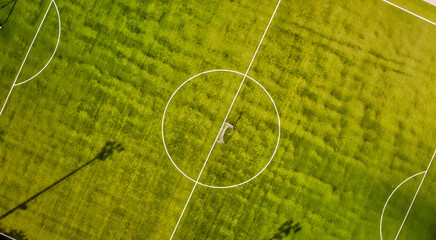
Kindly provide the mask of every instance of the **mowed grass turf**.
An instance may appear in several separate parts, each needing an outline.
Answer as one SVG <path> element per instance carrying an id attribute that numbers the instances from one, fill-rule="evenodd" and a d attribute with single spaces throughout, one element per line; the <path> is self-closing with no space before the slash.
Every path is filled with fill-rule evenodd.
<path id="1" fill-rule="evenodd" d="M 270 1 L 123 1 L 57 1 L 62 17 L 62 35 L 58 53 L 47 69 L 33 81 L 15 88 L 0 121 L 0 214 L 4 213 L 96 156 L 107 141 L 117 141 L 126 149 L 105 160 L 93 163 L 29 203 L 26 210 L 19 210 L 0 221 L 1 227 L 23 230 L 29 239 L 169 239 L 194 184 L 175 169 L 165 152 L 161 137 L 161 122 L 164 109 L 171 95 L 185 80 L 205 70 L 228 69 L 245 72 L 276 4 Z M 378 239 L 380 215 L 386 200 L 395 187 L 409 176 L 426 169 L 436 145 L 435 58 L 435 27 L 377 0 L 359 1 L 284 1 L 281 5 L 249 74 L 266 88 L 276 102 L 281 117 L 282 129 L 281 143 L 271 164 L 258 178 L 238 188 L 214 189 L 198 186 L 173 239 L 270 239 L 287 220 L 299 222 L 302 230 L 287 239 Z M 242 76 L 219 74 L 204 77 L 197 86 L 189 85 L 175 101 L 165 130 L 173 142 L 173 151 L 185 171 L 196 178 Z M 275 142 L 277 123 L 268 99 L 251 83 L 246 82 L 230 116 L 243 112 L 239 129 L 227 145 L 218 145 L 201 179 L 204 183 L 228 185 L 244 180 L 262 167 Z M 7 26 L 0 31 L 1 71 L 0 98 L 5 98 L 49 2 L 45 1 L 19 1 Z M 435 178 L 433 166 L 399 239 L 434 239 L 436 203 L 432 186 Z M 56 42 L 57 20 L 55 12 L 51 9 L 18 82 L 34 74 L 48 60 Z M 387 210 L 384 237 L 392 240 L 401 223 L 421 178 L 416 178 L 398 192 Z"/>

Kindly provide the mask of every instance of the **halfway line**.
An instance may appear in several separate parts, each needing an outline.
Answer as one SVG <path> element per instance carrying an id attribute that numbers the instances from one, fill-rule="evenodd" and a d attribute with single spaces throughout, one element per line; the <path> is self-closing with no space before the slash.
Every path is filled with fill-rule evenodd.
<path id="1" fill-rule="evenodd" d="M 230 113 L 242 87 L 255 59 L 263 41 L 267 33 L 273 19 L 281 2 L 281 0 L 279 0 L 279 1 L 270 20 L 264 33 L 252 58 L 248 68 L 241 83 L 228 111 L 218 133 L 212 146 L 204 163 L 193 188 L 188 199 L 180 216 L 171 236 L 170 240 L 172 240 L 174 236 L 180 222 L 188 205 L 195 190 L 198 184 L 200 178 L 203 172 L 211 154 L 219 137 L 220 133 L 223 128 L 228 117 Z"/>

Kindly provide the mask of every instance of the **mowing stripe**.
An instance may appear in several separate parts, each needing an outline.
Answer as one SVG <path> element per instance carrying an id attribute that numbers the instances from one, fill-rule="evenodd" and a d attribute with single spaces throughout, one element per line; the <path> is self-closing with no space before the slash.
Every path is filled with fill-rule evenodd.
<path id="1" fill-rule="evenodd" d="M 281 0 L 279 0 L 277 5 L 260 41 L 254 54 L 247 70 L 240 85 L 236 94 L 234 97 L 229 109 L 228 109 L 227 113 L 218 133 L 212 146 L 204 163 L 195 183 L 193 188 L 181 214 L 175 227 L 172 233 L 170 240 L 172 240 L 175 234 L 179 224 L 189 203 L 194 192 L 198 184 L 198 183 L 207 163 L 212 152 L 219 137 L 219 135 L 221 131 L 224 126 L 227 119 L 230 113 L 244 83 L 255 59 L 264 39 L 266 35 L 274 17 L 281 2 Z"/>
<path id="2" fill-rule="evenodd" d="M 399 229 L 395 238 L 395 240 L 397 240 L 398 237 L 404 225 L 412 207 L 421 188 L 429 170 L 433 160 L 436 154 L 436 151 L 435 151 L 429 164 L 426 170 L 418 188 L 412 201 L 410 205 L 406 215 Z"/>
<path id="3" fill-rule="evenodd" d="M 427 22 L 431 24 L 436 26 L 436 23 L 433 22 L 412 12 L 397 5 L 390 2 L 386 0 L 381 0 L 389 4 L 406 12 Z"/>

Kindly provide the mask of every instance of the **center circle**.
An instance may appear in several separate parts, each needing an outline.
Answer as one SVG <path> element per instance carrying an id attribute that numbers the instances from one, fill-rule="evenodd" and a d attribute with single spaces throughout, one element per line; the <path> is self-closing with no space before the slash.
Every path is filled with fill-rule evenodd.
<path id="1" fill-rule="evenodd" d="M 167 154 L 171 161 L 178 171 L 182 174 L 187 178 L 195 183 L 199 184 L 206 187 L 215 188 L 231 188 L 243 185 L 251 181 L 257 177 L 268 167 L 275 155 L 277 151 L 279 145 L 280 139 L 280 119 L 279 115 L 278 110 L 274 101 L 271 96 L 265 88 L 261 84 L 251 77 L 239 72 L 231 70 L 219 69 L 217 70 L 211 70 L 200 73 L 190 78 L 184 82 L 177 88 L 168 101 L 163 114 L 162 123 L 162 137 L 165 150 Z M 233 185 L 223 186 L 219 186 L 209 185 L 196 180 L 192 178 L 182 171 L 173 159 L 169 152 L 165 138 L 164 130 L 165 126 L 165 119 L 167 112 L 169 106 L 174 97 L 179 91 L 183 86 L 194 79 L 206 74 L 213 73 L 217 72 L 222 72 L 233 73 L 245 77 L 253 82 L 263 90 L 267 94 L 273 105 L 275 112 L 277 116 L 278 129 L 277 140 L 274 150 L 269 160 L 263 168 L 253 176 L 247 180 Z"/>

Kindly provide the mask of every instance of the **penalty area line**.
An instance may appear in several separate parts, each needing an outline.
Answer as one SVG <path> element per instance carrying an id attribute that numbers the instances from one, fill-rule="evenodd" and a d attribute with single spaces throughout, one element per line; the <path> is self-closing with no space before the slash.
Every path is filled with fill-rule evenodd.
<path id="1" fill-rule="evenodd" d="M 408 13 L 425 21 L 431 24 L 436 26 L 436 23 L 433 22 L 427 19 L 412 12 L 395 4 L 390 2 L 386 0 L 381 0 L 395 7 Z"/>
<path id="2" fill-rule="evenodd" d="M 239 87 L 228 110 L 223 122 L 212 146 L 204 163 L 195 183 L 193 188 L 181 214 L 175 227 L 170 238 L 170 240 L 172 240 L 175 234 L 181 220 L 188 205 L 197 186 L 203 172 L 211 154 L 214 148 L 219 137 L 220 133 L 224 126 L 236 100 L 245 81 L 260 48 L 267 33 L 270 26 L 279 7 L 281 2 L 281 0 L 279 0 L 267 26 L 253 56 L 247 70 Z"/>
<path id="3" fill-rule="evenodd" d="M 404 219 L 399 229 L 395 238 L 395 240 L 397 240 L 409 214 L 414 203 L 421 188 L 429 170 L 434 158 L 436 154 L 436 151 L 435 151 L 427 168 L 425 172 L 424 170 L 424 175 L 417 190 L 411 203 Z"/>

